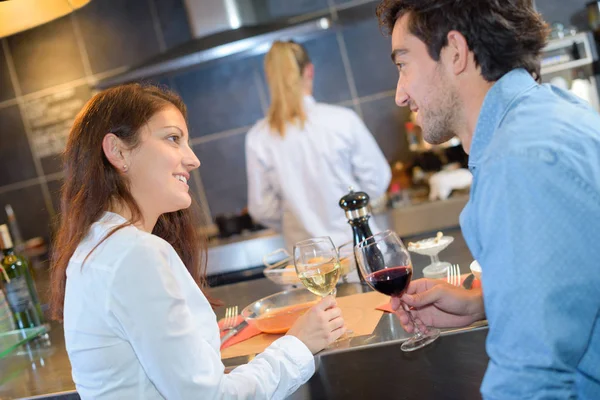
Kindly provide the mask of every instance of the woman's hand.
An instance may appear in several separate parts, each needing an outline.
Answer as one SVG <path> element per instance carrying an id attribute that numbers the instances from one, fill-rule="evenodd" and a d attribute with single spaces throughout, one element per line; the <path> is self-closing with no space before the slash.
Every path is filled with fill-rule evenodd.
<path id="1" fill-rule="evenodd" d="M 287 335 L 295 336 L 303 342 L 309 349 L 314 354 L 320 351 L 339 338 L 345 331 L 344 322 L 340 308 L 336 304 L 334 296 L 327 296 L 301 316 L 288 331 Z"/>
<path id="2" fill-rule="evenodd" d="M 468 326 L 474 322 L 485 318 L 485 311 L 483 302 L 482 291 L 477 289 L 469 290 L 451 285 L 441 280 L 427 279 L 420 279 L 410 283 L 406 292 L 399 298 L 392 298 L 391 305 L 405 330 L 410 333 L 414 332 L 414 327 L 405 308 L 401 303 L 405 303 L 411 310 L 412 317 L 427 326 L 439 328 L 460 327 Z"/>

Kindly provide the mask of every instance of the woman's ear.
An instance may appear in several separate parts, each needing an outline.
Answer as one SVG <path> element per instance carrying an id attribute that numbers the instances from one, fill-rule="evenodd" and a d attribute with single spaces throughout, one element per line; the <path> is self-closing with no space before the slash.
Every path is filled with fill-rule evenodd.
<path id="1" fill-rule="evenodd" d="M 314 70 L 314 64 L 310 63 L 309 63 L 304 67 L 303 74 L 302 72 L 303 77 L 308 79 L 313 80 L 314 78 L 315 71 Z"/>
<path id="2" fill-rule="evenodd" d="M 129 165 L 127 164 L 127 160 L 124 154 L 127 154 L 126 148 L 121 140 L 117 136 L 112 133 L 109 133 L 104 136 L 102 143 L 102 147 L 105 155 L 109 162 L 119 171 L 124 173 L 128 171 Z"/>

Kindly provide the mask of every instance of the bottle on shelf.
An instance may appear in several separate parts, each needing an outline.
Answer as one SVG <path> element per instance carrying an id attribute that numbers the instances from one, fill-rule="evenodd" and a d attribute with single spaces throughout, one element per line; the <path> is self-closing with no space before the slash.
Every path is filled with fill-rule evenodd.
<path id="1" fill-rule="evenodd" d="M 43 315 L 34 282 L 31 276 L 27 262 L 23 257 L 15 253 L 13 243 L 7 225 L 0 225 L 0 250 L 3 254 L 0 263 L 7 275 L 0 274 L 5 290 L 5 295 L 13 315 L 16 328 L 21 329 L 30 328 L 43 325 L 44 321 Z"/>

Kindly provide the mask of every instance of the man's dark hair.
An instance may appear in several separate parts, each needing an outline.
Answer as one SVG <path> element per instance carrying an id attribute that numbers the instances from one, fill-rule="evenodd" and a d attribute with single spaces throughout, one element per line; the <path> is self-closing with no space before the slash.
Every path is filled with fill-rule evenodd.
<path id="1" fill-rule="evenodd" d="M 409 14 L 408 30 L 427 45 L 429 55 L 437 62 L 440 58 L 440 52 L 447 44 L 447 34 L 453 30 L 460 32 L 466 39 L 470 50 L 474 53 L 475 62 L 481 67 L 482 75 L 489 82 L 496 81 L 509 71 L 518 68 L 524 68 L 538 80 L 540 79 L 540 53 L 546 43 L 548 31 L 547 25 L 534 8 L 531 0 L 384 0 L 377 6 L 377 14 L 381 26 L 390 35 L 396 22 L 404 15 Z"/>

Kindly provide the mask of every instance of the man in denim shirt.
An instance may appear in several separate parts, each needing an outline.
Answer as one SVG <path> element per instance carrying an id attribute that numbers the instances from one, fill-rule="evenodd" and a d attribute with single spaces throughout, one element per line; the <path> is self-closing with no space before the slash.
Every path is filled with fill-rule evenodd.
<path id="1" fill-rule="evenodd" d="M 440 144 L 457 134 L 470 156 L 469 167 L 474 176 L 470 200 L 461 216 L 461 226 L 470 250 L 483 268 L 483 292 L 452 287 L 440 281 L 420 280 L 413 282 L 401 300 L 415 308 L 414 315 L 426 324 L 439 327 L 463 326 L 487 316 L 489 323 L 487 349 L 490 361 L 481 389 L 485 399 L 600 399 L 600 115 L 568 92 L 535 82 L 540 73 L 539 56 L 548 31 L 529 0 L 386 0 L 379 5 L 378 16 L 392 36 L 392 57 L 399 70 L 396 103 L 418 112 L 417 120 L 428 143 Z M 406 330 L 413 331 L 408 318 L 396 298 L 391 302 Z"/>

